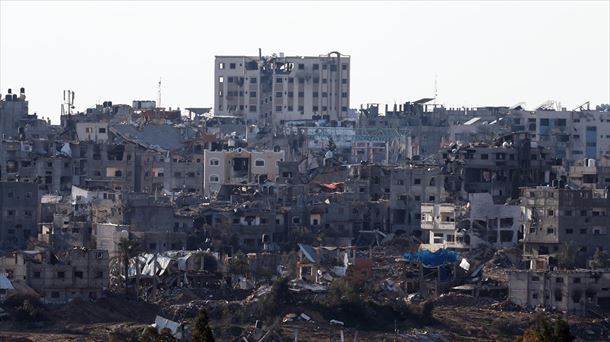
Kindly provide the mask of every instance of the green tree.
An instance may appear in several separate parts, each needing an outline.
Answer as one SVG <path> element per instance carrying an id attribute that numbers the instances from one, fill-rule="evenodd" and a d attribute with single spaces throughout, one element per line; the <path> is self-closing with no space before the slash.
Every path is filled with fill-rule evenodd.
<path id="1" fill-rule="evenodd" d="M 209 319 L 207 310 L 204 308 L 200 309 L 196 318 L 193 323 L 193 327 L 192 332 L 193 342 L 214 342 L 215 340 L 213 336 L 212 330 L 209 325 Z"/>
<path id="2" fill-rule="evenodd" d="M 602 268 L 606 268 L 607 266 L 608 259 L 608 255 L 604 250 L 598 249 L 597 249 L 592 258 L 591 265 L 592 268 L 595 269 Z"/>
<path id="3" fill-rule="evenodd" d="M 354 303 L 359 302 L 360 298 L 358 294 L 359 294 L 360 290 L 353 280 L 347 276 L 342 278 L 337 278 L 333 280 L 328 289 L 326 296 L 326 301 L 329 306 L 335 306 L 340 305 L 346 303 Z"/>
<path id="4" fill-rule="evenodd" d="M 129 260 L 134 257 L 138 256 L 142 251 L 140 244 L 137 240 L 130 240 L 126 238 L 123 238 L 119 241 L 118 246 L 119 254 L 123 263 L 123 273 L 125 281 L 125 294 L 128 294 L 128 280 Z"/>
<path id="5" fill-rule="evenodd" d="M 559 267 L 565 269 L 574 269 L 575 265 L 575 252 L 572 244 L 568 242 L 564 242 L 561 246 L 557 254 L 558 264 Z"/>
<path id="6" fill-rule="evenodd" d="M 554 320 L 554 322 L 541 315 L 537 317 L 536 321 L 533 326 L 532 326 L 525 331 L 523 335 L 517 338 L 517 342 L 572 342 L 575 338 L 570 332 L 569 324 L 565 321 L 561 319 Z"/>

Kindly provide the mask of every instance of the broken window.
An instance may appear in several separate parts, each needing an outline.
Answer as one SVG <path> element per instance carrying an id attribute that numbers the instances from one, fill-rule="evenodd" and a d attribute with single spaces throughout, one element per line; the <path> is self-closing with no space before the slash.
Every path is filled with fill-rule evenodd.
<path id="1" fill-rule="evenodd" d="M 560 289 L 557 289 L 554 291 L 555 301 L 560 302 L 564 299 L 563 298 L 562 293 Z"/>
<path id="2" fill-rule="evenodd" d="M 243 177 L 247 176 L 249 169 L 249 158 L 234 158 L 233 161 L 233 171 L 235 176 L 238 177 Z"/>

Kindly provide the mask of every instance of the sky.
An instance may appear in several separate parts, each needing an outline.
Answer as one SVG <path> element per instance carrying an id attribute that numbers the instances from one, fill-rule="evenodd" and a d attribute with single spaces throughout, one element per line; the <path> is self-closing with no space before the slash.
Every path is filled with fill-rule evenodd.
<path id="1" fill-rule="evenodd" d="M 351 56 L 351 108 L 368 103 L 400 103 L 434 96 L 436 82 L 437 102 L 450 106 L 513 105 L 523 101 L 531 109 L 548 100 L 554 100 L 570 110 L 589 100 L 593 104 L 610 103 L 610 1 L 472 2 L 361 1 L 247 2 L 173 1 L 96 2 L 10 1 L 0 0 L 0 94 L 25 86 L 31 112 L 58 122 L 63 89 L 75 90 L 75 109 L 82 110 L 108 100 L 128 104 L 133 100 L 157 100 L 158 82 L 162 78 L 162 105 L 166 107 L 213 107 L 214 55 L 257 55 L 260 47 L 265 55 L 282 52 L 288 55 L 317 55 L 338 51 Z"/>

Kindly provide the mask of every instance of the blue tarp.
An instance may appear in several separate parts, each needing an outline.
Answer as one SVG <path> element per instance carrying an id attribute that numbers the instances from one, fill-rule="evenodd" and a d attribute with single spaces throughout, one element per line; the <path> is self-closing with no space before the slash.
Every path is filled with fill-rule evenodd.
<path id="1" fill-rule="evenodd" d="M 460 254 L 456 252 L 445 249 L 440 249 L 435 252 L 431 252 L 427 250 L 423 250 L 413 253 L 406 253 L 402 255 L 407 261 L 414 262 L 421 262 L 423 266 L 429 268 L 441 266 L 446 264 L 455 262 L 459 260 Z"/>

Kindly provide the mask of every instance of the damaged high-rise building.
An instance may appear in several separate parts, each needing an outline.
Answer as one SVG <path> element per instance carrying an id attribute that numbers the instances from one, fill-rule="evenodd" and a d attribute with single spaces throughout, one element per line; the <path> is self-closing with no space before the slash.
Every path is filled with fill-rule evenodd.
<path id="1" fill-rule="evenodd" d="M 337 121 L 347 117 L 350 103 L 350 57 L 337 52 L 332 52 L 326 55 L 316 56 L 286 56 L 282 53 L 264 56 L 216 56 L 214 85 L 215 93 L 215 101 L 214 112 L 215 116 L 237 116 L 246 117 L 249 122 L 276 126 L 290 120 L 325 119 L 329 121 Z"/>

